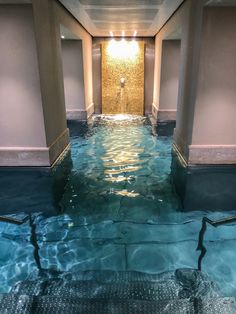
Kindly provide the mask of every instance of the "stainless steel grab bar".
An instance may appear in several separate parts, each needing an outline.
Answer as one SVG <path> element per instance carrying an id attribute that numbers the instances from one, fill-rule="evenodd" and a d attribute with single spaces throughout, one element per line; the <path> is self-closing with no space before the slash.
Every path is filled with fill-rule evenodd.
<path id="1" fill-rule="evenodd" d="M 207 251 L 203 243 L 204 241 L 204 236 L 207 229 L 207 223 L 208 223 L 214 227 L 216 227 L 230 223 L 236 222 L 236 216 L 233 216 L 225 218 L 215 221 L 214 221 L 206 217 L 203 217 L 202 222 L 202 226 L 200 232 L 199 231 L 198 245 L 196 250 L 199 251 L 201 251 L 200 255 L 198 259 L 198 271 L 199 269 L 201 272 L 202 267 L 202 260 L 204 257 Z"/>

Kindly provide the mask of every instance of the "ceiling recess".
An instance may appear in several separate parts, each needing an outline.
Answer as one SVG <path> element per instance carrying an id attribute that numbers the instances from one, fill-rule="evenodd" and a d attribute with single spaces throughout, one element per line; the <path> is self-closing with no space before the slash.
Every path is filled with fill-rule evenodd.
<path id="1" fill-rule="evenodd" d="M 93 36 L 110 36 L 111 30 L 114 36 L 121 36 L 123 30 L 125 32 L 125 36 L 132 36 L 136 30 L 138 36 L 154 36 L 163 25 L 183 1 L 184 0 L 105 0 L 59 0 Z"/>

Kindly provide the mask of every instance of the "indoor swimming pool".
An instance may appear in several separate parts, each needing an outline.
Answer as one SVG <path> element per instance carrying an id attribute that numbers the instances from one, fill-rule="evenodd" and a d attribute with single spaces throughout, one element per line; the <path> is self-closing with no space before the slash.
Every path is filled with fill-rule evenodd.
<path id="1" fill-rule="evenodd" d="M 45 274 L 62 278 L 65 274 L 86 271 L 135 271 L 150 274 L 160 274 L 182 268 L 196 269 L 200 252 L 196 250 L 203 216 L 214 219 L 235 215 L 236 212 L 208 212 L 201 208 L 197 211 L 183 210 L 180 200 L 174 189 L 171 179 L 171 153 L 173 124 L 152 125 L 148 119 L 143 117 L 116 116 L 116 118 L 100 116 L 95 116 L 87 122 L 70 122 L 71 148 L 64 160 L 60 161 L 52 171 L 22 169 L 18 170 L 2 169 L 0 181 L 2 188 L 0 193 L 1 214 L 25 222 L 19 225 L 0 221 L 0 293 L 7 293 L 17 282 L 28 279 L 36 279 Z M 236 296 L 236 224 L 217 227 L 208 226 L 205 236 L 205 244 L 207 252 L 202 262 L 202 271 L 210 277 L 219 287 L 223 296 Z"/>

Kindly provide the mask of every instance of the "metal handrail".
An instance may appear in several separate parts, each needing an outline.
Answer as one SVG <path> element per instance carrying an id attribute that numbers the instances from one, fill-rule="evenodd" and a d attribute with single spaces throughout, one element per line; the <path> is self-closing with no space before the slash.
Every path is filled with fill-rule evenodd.
<path id="1" fill-rule="evenodd" d="M 24 223 L 28 220 L 29 220 L 29 226 L 31 231 L 30 242 L 32 245 L 34 249 L 33 253 L 34 257 L 37 267 L 40 271 L 42 270 L 40 258 L 39 253 L 39 247 L 37 242 L 36 227 L 36 226 L 33 219 L 31 214 L 28 215 L 30 216 L 26 216 L 23 220 L 19 220 L 11 217 L 4 216 L 0 216 L 0 221 L 13 224 L 20 225 Z"/>
<path id="2" fill-rule="evenodd" d="M 236 222 L 236 216 L 233 216 L 225 218 L 215 221 L 214 221 L 206 217 L 203 217 L 202 222 L 202 226 L 200 232 L 199 231 L 198 245 L 196 250 L 199 251 L 201 251 L 200 255 L 198 259 L 198 270 L 201 271 L 202 267 L 202 260 L 204 257 L 207 251 L 203 243 L 204 241 L 204 236 L 207 229 L 207 223 L 208 223 L 214 227 L 216 227 L 230 223 L 235 222 Z"/>
<path id="3" fill-rule="evenodd" d="M 42 269 L 40 257 L 39 252 L 39 247 L 37 239 L 36 226 L 36 225 L 33 219 L 31 214 L 29 214 L 29 225 L 31 230 L 31 234 L 30 241 L 34 249 L 33 253 L 35 261 L 36 264 L 39 271 L 43 270 Z"/>
<path id="4" fill-rule="evenodd" d="M 44 275 L 45 273 L 49 273 L 52 275 L 58 275 L 62 273 L 63 272 L 51 269 L 44 269 L 41 264 L 41 261 L 39 251 L 40 250 L 37 239 L 36 226 L 36 225 L 31 213 L 22 220 L 20 220 L 13 218 L 5 216 L 0 216 L 0 221 L 13 224 L 20 225 L 26 222 L 27 221 L 29 221 L 29 225 L 31 234 L 30 238 L 30 242 L 33 247 L 33 254 L 36 265 L 39 271 L 39 274 Z"/>
<path id="5" fill-rule="evenodd" d="M 0 216 L 0 221 L 8 223 L 17 224 L 15 225 L 20 225 L 24 223 L 28 220 L 28 217 L 27 217 L 22 220 L 20 220 L 13 218 L 5 216 Z"/>

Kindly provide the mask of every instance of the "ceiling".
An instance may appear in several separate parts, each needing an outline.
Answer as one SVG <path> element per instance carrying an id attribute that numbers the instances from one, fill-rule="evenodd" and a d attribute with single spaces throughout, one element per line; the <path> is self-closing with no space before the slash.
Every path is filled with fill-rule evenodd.
<path id="1" fill-rule="evenodd" d="M 63 25 L 61 23 L 60 28 L 61 39 L 64 39 L 69 40 L 67 39 L 76 40 L 82 40 L 79 37 L 70 30 Z"/>
<path id="2" fill-rule="evenodd" d="M 92 36 L 110 36 L 110 32 L 111 30 L 114 36 L 121 36 L 123 31 L 125 32 L 125 36 L 132 36 L 136 30 L 138 36 L 154 36 L 158 31 L 184 0 L 59 0 L 77 19 L 88 31 Z"/>
<path id="3" fill-rule="evenodd" d="M 205 4 L 209 6 L 236 6 L 236 0 L 206 0 L 206 3 Z"/>
<path id="4" fill-rule="evenodd" d="M 125 32 L 125 36 L 132 36 L 136 30 L 138 36 L 154 36 L 175 11 L 184 0 L 56 0 L 61 2 L 84 27 L 92 36 L 105 37 L 110 36 L 110 31 L 112 31 L 114 36 L 121 36 L 123 31 Z M 236 0 L 204 0 L 206 6 L 236 6 Z M 0 0 L 0 4 L 26 3 L 30 3 L 32 0 Z"/>

